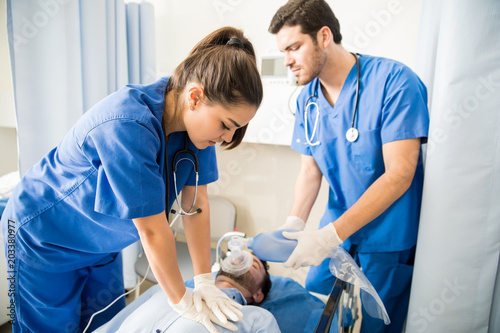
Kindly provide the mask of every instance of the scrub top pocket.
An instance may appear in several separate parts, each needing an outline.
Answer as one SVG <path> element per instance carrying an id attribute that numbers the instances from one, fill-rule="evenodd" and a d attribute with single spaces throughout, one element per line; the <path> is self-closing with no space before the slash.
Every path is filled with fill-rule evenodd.
<path id="1" fill-rule="evenodd" d="M 383 163 L 382 146 L 380 128 L 366 131 L 360 131 L 357 141 L 350 143 L 352 163 L 361 171 L 373 171 L 378 170 L 383 171 L 384 167 Z"/>

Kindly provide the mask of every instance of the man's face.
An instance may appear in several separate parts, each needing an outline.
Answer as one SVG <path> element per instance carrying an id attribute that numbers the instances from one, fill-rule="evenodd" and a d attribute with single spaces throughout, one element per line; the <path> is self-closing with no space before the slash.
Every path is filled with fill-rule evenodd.
<path id="1" fill-rule="evenodd" d="M 276 35 L 278 48 L 285 54 L 285 61 L 284 65 L 288 67 L 296 77 L 299 84 L 304 85 L 308 83 L 314 78 L 319 76 L 327 60 L 327 56 L 323 49 L 318 44 L 314 42 L 310 35 L 302 34 L 300 26 L 284 26 Z"/>
<path id="2" fill-rule="evenodd" d="M 263 282 L 266 277 L 266 271 L 262 262 L 254 255 L 252 255 L 253 259 L 253 263 L 249 271 L 241 275 L 237 275 L 229 273 L 219 270 L 217 278 L 222 279 L 228 278 L 243 288 L 237 288 L 243 295 L 248 301 L 248 297 L 254 294 L 261 289 Z"/>

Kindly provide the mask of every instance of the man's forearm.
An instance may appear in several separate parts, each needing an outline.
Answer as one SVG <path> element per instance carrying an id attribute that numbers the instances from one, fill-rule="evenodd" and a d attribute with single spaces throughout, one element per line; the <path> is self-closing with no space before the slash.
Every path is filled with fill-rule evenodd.
<path id="1" fill-rule="evenodd" d="M 384 174 L 373 183 L 354 205 L 335 221 L 334 225 L 340 238 L 344 240 L 375 219 L 391 206 L 399 197 L 401 197 L 408 188 L 406 185 L 397 180 L 391 179 L 390 175 Z"/>
<path id="2" fill-rule="evenodd" d="M 317 198 L 321 184 L 322 176 L 318 169 L 310 166 L 304 166 L 304 162 L 301 169 L 301 170 L 296 180 L 294 191 L 294 195 L 292 207 L 289 216 L 296 216 L 302 219 L 303 221 L 307 221 L 311 210 Z"/>
<path id="3" fill-rule="evenodd" d="M 384 160 L 386 168 L 385 173 L 376 180 L 365 192 L 352 207 L 351 207 L 340 217 L 333 223 L 340 238 L 344 240 L 379 216 L 407 191 L 411 184 L 414 177 L 418 161 L 420 149 L 420 139 L 409 139 L 388 143 L 383 146 Z"/>

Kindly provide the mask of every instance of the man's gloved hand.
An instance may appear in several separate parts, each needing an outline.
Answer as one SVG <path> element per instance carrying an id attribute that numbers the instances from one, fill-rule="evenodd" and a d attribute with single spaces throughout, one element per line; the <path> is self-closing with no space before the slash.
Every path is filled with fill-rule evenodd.
<path id="1" fill-rule="evenodd" d="M 283 265 L 288 268 L 292 267 L 295 269 L 306 266 L 317 266 L 325 259 L 326 259 L 332 250 L 343 242 L 339 237 L 333 224 L 331 223 L 321 229 L 313 231 L 283 232 L 283 236 L 288 239 L 294 239 L 298 241 L 297 246 L 288 259 Z"/>
<path id="2" fill-rule="evenodd" d="M 183 317 L 192 320 L 201 324 L 211 333 L 220 333 L 212 323 L 213 322 L 229 330 L 233 331 L 237 331 L 237 326 L 230 322 L 226 320 L 226 323 L 222 323 L 214 314 L 203 301 L 201 308 L 201 311 L 198 311 L 194 305 L 193 298 L 190 292 L 186 290 L 186 291 L 180 302 L 176 304 L 172 304 L 169 299 L 170 306 L 178 313 Z"/>
<path id="3" fill-rule="evenodd" d="M 215 286 L 215 276 L 211 273 L 196 275 L 194 278 L 195 287 L 193 291 L 193 302 L 197 310 L 201 312 L 204 301 L 208 307 L 219 320 L 223 324 L 227 323 L 227 319 L 234 321 L 239 321 L 244 317 L 241 311 L 242 305 L 235 302 L 228 297 L 228 296 Z"/>
<path id="4" fill-rule="evenodd" d="M 278 230 L 291 229 L 295 230 L 300 231 L 304 230 L 305 226 L 305 222 L 301 219 L 299 217 L 293 216 L 288 216 L 286 220 L 285 224 L 284 224 L 278 228 Z"/>

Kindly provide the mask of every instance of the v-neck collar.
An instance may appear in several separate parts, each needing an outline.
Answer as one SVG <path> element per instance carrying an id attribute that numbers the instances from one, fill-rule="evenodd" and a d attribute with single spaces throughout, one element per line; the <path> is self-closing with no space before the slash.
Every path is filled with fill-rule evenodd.
<path id="1" fill-rule="evenodd" d="M 338 113 L 339 105 L 343 105 L 346 98 L 350 98 L 350 93 L 355 94 L 355 90 L 356 80 L 357 75 L 356 62 L 350 70 L 344 82 L 339 95 L 336 102 L 333 107 L 329 102 L 324 94 L 321 87 L 321 81 L 317 85 L 319 90 L 317 93 L 319 97 L 318 100 L 321 101 L 321 108 L 328 111 L 323 114 L 325 115 L 330 114 L 337 115 Z M 358 54 L 359 58 L 358 61 L 360 61 L 361 55 Z M 319 78 L 314 79 L 319 81 Z M 354 90 L 351 88 L 354 87 Z M 316 85 L 316 81 L 314 84 Z"/>

